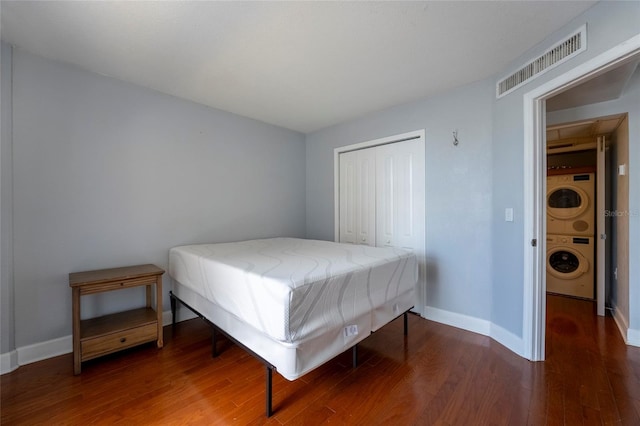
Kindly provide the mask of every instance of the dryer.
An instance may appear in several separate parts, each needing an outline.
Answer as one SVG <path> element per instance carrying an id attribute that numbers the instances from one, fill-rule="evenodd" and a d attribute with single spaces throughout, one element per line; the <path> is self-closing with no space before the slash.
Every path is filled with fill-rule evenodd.
<path id="1" fill-rule="evenodd" d="M 595 173 L 590 173 L 577 174 L 555 175 L 547 176 L 547 234 L 581 235 L 590 236 L 595 235 Z"/>
<path id="2" fill-rule="evenodd" d="M 594 238 L 582 236 L 547 235 L 547 277 L 546 288 L 548 292 L 573 296 L 590 299 L 594 299 Z"/>

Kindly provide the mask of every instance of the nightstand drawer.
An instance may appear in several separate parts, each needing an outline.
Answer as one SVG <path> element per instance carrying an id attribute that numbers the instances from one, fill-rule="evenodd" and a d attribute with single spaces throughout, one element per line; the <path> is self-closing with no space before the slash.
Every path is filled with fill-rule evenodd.
<path id="1" fill-rule="evenodd" d="M 109 282 L 89 284 L 84 285 L 80 290 L 82 295 L 85 295 L 103 292 L 134 287 L 144 285 L 152 285 L 156 283 L 156 278 L 152 276 L 153 277 L 144 277 L 136 279 L 128 279 Z"/>
<path id="2" fill-rule="evenodd" d="M 157 323 L 153 323 L 130 329 L 117 332 L 110 334 L 88 339 L 81 342 L 82 361 L 88 360 L 96 357 L 140 344 L 145 342 L 156 341 L 158 333 L 157 328 Z"/>

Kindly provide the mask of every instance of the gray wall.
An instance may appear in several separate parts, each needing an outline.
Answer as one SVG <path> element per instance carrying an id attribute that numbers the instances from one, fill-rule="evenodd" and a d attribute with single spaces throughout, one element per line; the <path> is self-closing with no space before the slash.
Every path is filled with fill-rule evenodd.
<path id="1" fill-rule="evenodd" d="M 427 267 L 427 306 L 486 320 L 490 317 L 491 295 L 491 193 L 492 171 L 491 144 L 492 130 L 491 126 L 493 86 L 491 81 L 483 81 L 418 102 L 391 108 L 348 123 L 329 128 L 307 135 L 307 237 L 334 241 L 334 189 L 333 148 L 426 128 L 426 245 Z M 453 146 L 453 130 L 458 130 L 459 146 Z"/>
<path id="2" fill-rule="evenodd" d="M 0 164 L 0 247 L 0 355 L 9 352 L 15 348 L 14 339 L 14 321 L 12 251 L 12 210 L 11 206 L 12 190 L 12 157 L 12 89 L 11 85 L 12 71 L 12 56 L 11 47 L 2 42 L 0 57 L 0 75 L 1 79 L 0 94 L 1 129 Z"/>
<path id="3" fill-rule="evenodd" d="M 493 297 L 492 322 L 510 331 L 516 335 L 522 336 L 523 318 L 523 256 L 524 238 L 522 225 L 523 217 L 523 133 L 523 94 L 541 85 L 637 34 L 640 20 L 640 2 L 603 2 L 596 5 L 513 62 L 499 78 L 514 70 L 531 59 L 541 54 L 556 42 L 587 23 L 589 49 L 494 103 L 493 132 L 493 211 Z M 630 159 L 630 193 L 640 193 L 640 144 L 634 129 L 631 133 Z M 630 226 L 630 259 L 640 259 L 640 219 L 632 219 Z M 640 265 L 631 263 L 630 281 L 635 289 L 630 289 L 630 300 L 640 301 Z M 516 224 L 505 223 L 500 213 L 506 207 L 514 207 Z M 631 325 L 637 329 L 640 325 L 640 313 L 632 314 Z M 640 199 L 635 199 L 630 206 L 631 210 L 640 208 Z M 630 122 L 630 126 L 637 126 Z"/>
<path id="4" fill-rule="evenodd" d="M 67 283 L 70 272 L 151 262 L 166 268 L 169 247 L 189 243 L 230 241 L 275 236 L 305 236 L 305 135 L 192 103 L 39 57 L 14 48 L 13 117 L 13 168 L 15 329 L 15 345 L 19 347 L 71 334 L 71 293 Z M 83 302 L 84 317 L 140 306 L 144 299 L 142 287 L 87 297 Z M 168 309 L 169 278 L 164 276 L 164 310 Z"/>

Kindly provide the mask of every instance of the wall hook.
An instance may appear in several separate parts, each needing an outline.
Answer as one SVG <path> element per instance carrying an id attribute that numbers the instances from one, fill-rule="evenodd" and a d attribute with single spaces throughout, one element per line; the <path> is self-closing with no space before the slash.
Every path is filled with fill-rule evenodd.
<path id="1" fill-rule="evenodd" d="M 459 131 L 455 130 L 453 132 L 453 145 L 456 146 L 459 144 L 458 136 L 458 132 Z"/>

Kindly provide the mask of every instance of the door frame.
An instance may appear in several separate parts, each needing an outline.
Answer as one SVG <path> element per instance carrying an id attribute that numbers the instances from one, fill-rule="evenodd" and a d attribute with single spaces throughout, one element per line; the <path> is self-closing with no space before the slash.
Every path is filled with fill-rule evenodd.
<path id="1" fill-rule="evenodd" d="M 596 307 L 597 315 L 601 316 L 605 316 L 606 278 L 606 237 L 605 209 L 606 201 L 606 153 L 607 145 L 605 136 L 597 135 L 597 172 L 595 186 L 596 204 L 595 202 L 596 214 L 594 241 L 596 247 L 594 263 L 596 270 L 594 276 L 596 291 Z"/>
<path id="2" fill-rule="evenodd" d="M 523 356 L 532 361 L 541 361 L 545 359 L 546 272 L 546 222 L 545 218 L 546 204 L 546 99 L 556 95 L 589 79 L 612 69 L 640 54 L 640 34 L 613 47 L 523 95 L 524 109 L 524 151 L 523 164 L 524 186 L 523 226 L 524 230 L 523 251 L 524 260 L 523 295 Z"/>
<path id="3" fill-rule="evenodd" d="M 353 144 L 338 147 L 334 149 L 334 241 L 338 242 L 340 238 L 340 165 L 339 161 L 341 152 L 342 153 L 411 140 L 419 140 L 423 150 L 422 160 L 426 178 L 426 158 L 425 135 L 425 129 L 418 130 Z M 422 240 L 422 246 L 420 252 L 417 254 L 419 267 L 419 279 L 422 294 L 417 294 L 419 306 L 414 307 L 414 310 L 423 317 L 425 316 L 425 308 L 427 304 L 426 277 L 426 181 L 423 195 L 423 210 L 425 213 L 423 228 L 425 231 Z"/>

